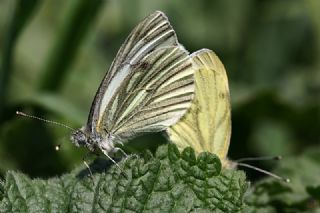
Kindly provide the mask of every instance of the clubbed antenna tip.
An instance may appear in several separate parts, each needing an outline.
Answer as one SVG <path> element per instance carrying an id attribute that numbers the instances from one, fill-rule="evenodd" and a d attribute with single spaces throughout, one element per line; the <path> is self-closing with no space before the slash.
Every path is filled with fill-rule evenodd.
<path id="1" fill-rule="evenodd" d="M 73 128 L 69 126 L 55 121 L 49 120 L 39 117 L 27 114 L 20 111 L 16 111 L 16 115 L 18 115 L 26 117 L 33 119 L 39 120 L 44 122 L 60 126 L 64 127 L 71 130 L 76 130 L 74 129 Z"/>
<path id="2" fill-rule="evenodd" d="M 256 161 L 264 161 L 281 160 L 282 158 L 282 156 L 278 155 L 280 156 L 268 156 L 256 157 L 252 157 L 242 158 L 235 161 L 239 163 L 241 162 Z"/>
<path id="3" fill-rule="evenodd" d="M 243 163 L 237 163 L 238 166 L 246 167 L 257 171 L 265 174 L 274 178 L 282 181 L 288 183 L 290 183 L 290 179 L 282 177 L 273 173 L 257 167 L 253 166 L 249 164 Z"/>

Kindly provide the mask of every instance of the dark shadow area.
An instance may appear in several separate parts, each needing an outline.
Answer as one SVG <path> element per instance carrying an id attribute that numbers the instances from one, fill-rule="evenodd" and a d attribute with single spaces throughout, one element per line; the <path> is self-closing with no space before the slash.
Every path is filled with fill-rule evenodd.
<path id="1" fill-rule="evenodd" d="M 104 159 L 100 157 L 98 157 L 92 161 L 89 165 L 91 171 L 93 175 L 97 173 L 103 173 L 108 171 L 113 164 L 110 160 Z M 89 169 L 86 167 L 84 167 L 76 176 L 76 177 L 81 179 L 87 177 L 91 175 Z M 118 162 L 122 159 L 117 159 L 116 163 L 117 162 Z"/>

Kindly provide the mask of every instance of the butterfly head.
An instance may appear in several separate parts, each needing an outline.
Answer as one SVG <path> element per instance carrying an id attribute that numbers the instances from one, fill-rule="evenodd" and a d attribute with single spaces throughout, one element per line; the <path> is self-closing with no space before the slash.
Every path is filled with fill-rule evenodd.
<path id="1" fill-rule="evenodd" d="M 83 146 L 87 147 L 90 151 L 95 151 L 96 147 L 96 140 L 89 135 L 91 134 L 86 133 L 83 128 L 73 131 L 70 138 L 73 144 L 74 144 L 78 147 Z"/>

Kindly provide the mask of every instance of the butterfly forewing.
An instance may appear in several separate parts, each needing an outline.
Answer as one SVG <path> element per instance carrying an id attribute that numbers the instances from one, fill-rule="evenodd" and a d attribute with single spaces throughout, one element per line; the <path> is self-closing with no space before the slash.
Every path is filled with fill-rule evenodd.
<path id="1" fill-rule="evenodd" d="M 204 151 L 208 151 L 217 154 L 222 160 L 226 160 L 226 157 L 229 145 L 231 132 L 231 120 L 230 97 L 226 72 L 223 65 L 216 55 L 211 50 L 202 50 L 192 54 L 192 56 L 195 72 L 195 96 L 190 109 L 188 112 L 179 122 L 168 129 L 168 134 L 171 140 L 181 148 L 189 146 L 193 147 L 197 153 Z"/>
<path id="2" fill-rule="evenodd" d="M 161 12 L 155 12 L 146 18 L 133 30 L 120 49 L 110 69 L 104 78 L 97 92 L 92 105 L 86 129 L 89 133 L 111 134 L 117 138 L 126 139 L 139 133 L 153 131 L 160 131 L 178 121 L 180 117 L 184 114 L 190 105 L 194 90 L 192 62 L 187 52 L 178 42 L 174 31 L 170 25 L 166 16 Z"/>
<path id="3" fill-rule="evenodd" d="M 168 47 L 156 51 L 146 57 L 147 61 L 151 62 L 151 67 L 148 73 L 152 73 L 152 75 L 143 75 L 137 88 L 146 88 L 138 92 L 139 95 L 132 95 L 132 100 L 127 103 L 123 102 L 122 106 L 133 105 L 129 107 L 124 107 L 124 112 L 118 114 L 121 116 L 116 119 L 118 121 L 113 128 L 116 134 L 124 137 L 143 132 L 156 131 L 160 131 L 177 122 L 190 106 L 190 103 L 193 96 L 194 85 L 193 84 L 193 72 L 192 65 L 187 52 L 180 47 Z"/>
<path id="4" fill-rule="evenodd" d="M 175 33 L 170 24 L 166 16 L 161 11 L 156 11 L 156 12 L 148 16 L 135 27 L 118 52 L 109 70 L 100 85 L 92 104 L 86 128 L 86 131 L 93 133 L 96 132 L 97 123 L 99 123 L 102 117 L 102 113 L 105 112 L 106 108 L 110 101 L 121 87 L 121 83 L 131 72 L 130 67 L 130 63 L 137 61 L 139 58 L 143 57 L 148 53 L 158 48 L 165 46 L 174 46 L 178 44 Z"/>

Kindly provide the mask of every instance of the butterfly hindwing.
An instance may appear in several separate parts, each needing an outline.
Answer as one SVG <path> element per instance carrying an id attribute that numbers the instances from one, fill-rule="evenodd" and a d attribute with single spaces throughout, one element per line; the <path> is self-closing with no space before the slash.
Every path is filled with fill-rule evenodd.
<path id="1" fill-rule="evenodd" d="M 190 146 L 194 148 L 197 153 L 208 151 L 217 154 L 222 160 L 226 160 L 231 134 L 231 119 L 230 96 L 227 77 L 225 69 L 218 57 L 210 50 L 203 49 L 191 55 L 195 71 L 195 96 L 190 109 L 186 114 L 179 122 L 168 129 L 168 134 L 172 142 L 176 143 L 181 149 Z"/>

